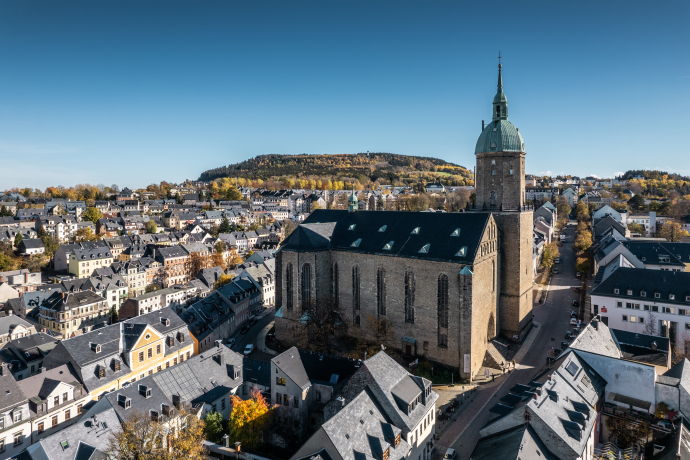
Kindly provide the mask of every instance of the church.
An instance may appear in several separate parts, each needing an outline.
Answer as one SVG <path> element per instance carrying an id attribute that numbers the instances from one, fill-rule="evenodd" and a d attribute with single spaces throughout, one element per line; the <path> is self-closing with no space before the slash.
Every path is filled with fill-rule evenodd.
<path id="1" fill-rule="evenodd" d="M 348 210 L 316 210 L 285 240 L 276 256 L 276 337 L 285 344 L 294 344 L 305 313 L 313 304 L 324 303 L 336 306 L 349 336 L 375 343 L 375 328 L 389 327 L 385 344 L 412 358 L 421 357 L 459 370 L 462 378 L 475 376 L 484 361 L 488 342 L 499 334 L 515 342 L 521 341 L 532 327 L 532 244 L 533 208 L 525 205 L 525 144 L 520 132 L 508 119 L 508 103 L 503 90 L 501 68 L 499 63 L 498 90 L 492 105 L 492 122 L 484 126 L 476 145 L 476 202 L 461 213 L 423 213 L 388 211 L 358 211 L 356 196 L 350 196 Z"/>

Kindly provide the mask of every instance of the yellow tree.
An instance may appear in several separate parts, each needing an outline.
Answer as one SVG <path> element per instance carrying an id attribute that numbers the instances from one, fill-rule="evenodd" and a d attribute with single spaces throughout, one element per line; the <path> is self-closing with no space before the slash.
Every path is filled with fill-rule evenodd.
<path id="1" fill-rule="evenodd" d="M 199 252 L 191 252 L 189 260 L 190 276 L 195 279 L 199 271 L 209 266 L 209 257 L 204 255 Z"/>
<path id="2" fill-rule="evenodd" d="M 215 282 L 214 287 L 214 289 L 217 289 L 229 283 L 234 279 L 235 275 L 234 274 L 228 275 L 229 274 L 224 274 L 220 276 L 220 278 Z"/>
<path id="3" fill-rule="evenodd" d="M 260 444 L 263 431 L 267 428 L 271 412 L 275 406 L 270 406 L 266 400 L 256 387 L 251 391 L 251 398 L 247 400 L 243 400 L 234 395 L 230 397 L 232 406 L 232 410 L 228 420 L 229 434 L 231 442 L 241 442 L 244 447 L 251 448 L 255 448 Z"/>
<path id="4" fill-rule="evenodd" d="M 680 241 L 683 237 L 690 236 L 690 234 L 685 230 L 683 230 L 680 224 L 675 222 L 666 222 L 663 226 L 659 233 L 661 237 L 671 242 L 676 242 Z"/>

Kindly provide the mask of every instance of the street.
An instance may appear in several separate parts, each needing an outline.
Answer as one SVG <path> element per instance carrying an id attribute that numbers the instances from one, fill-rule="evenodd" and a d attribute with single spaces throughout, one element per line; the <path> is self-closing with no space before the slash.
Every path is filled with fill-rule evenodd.
<path id="1" fill-rule="evenodd" d="M 273 356 L 263 353 L 257 349 L 257 338 L 260 332 L 264 327 L 273 322 L 275 312 L 273 311 L 258 321 L 256 324 L 250 327 L 249 331 L 245 334 L 240 333 L 241 328 L 231 337 L 235 338 L 236 342 L 231 349 L 236 352 L 242 354 L 247 344 L 254 344 L 254 351 L 247 357 L 260 361 L 269 362 Z M 228 339 L 224 339 L 224 344 L 227 343 Z"/>
<path id="2" fill-rule="evenodd" d="M 473 449 L 480 437 L 479 432 L 495 414 L 491 414 L 488 410 L 501 398 L 507 394 L 509 389 L 517 383 L 526 383 L 531 381 L 535 375 L 546 363 L 546 353 L 553 348 L 560 348 L 560 344 L 564 339 L 565 332 L 574 328 L 569 323 L 571 310 L 580 308 L 573 308 L 572 301 L 581 297 L 573 290 L 580 285 L 580 279 L 576 277 L 575 260 L 575 253 L 573 249 L 575 227 L 565 227 L 566 240 L 560 250 L 560 263 L 554 266 L 560 271 L 552 276 L 549 292 L 544 305 L 535 305 L 533 310 L 534 320 L 542 325 L 536 337 L 518 369 L 510 373 L 502 385 L 484 389 L 474 402 L 473 407 L 466 411 L 467 416 L 459 419 L 456 423 L 467 426 L 457 439 L 448 438 L 449 432 L 459 432 L 452 428 L 438 441 L 437 452 L 444 452 L 446 447 L 454 447 L 458 453 L 460 460 L 469 459 Z M 442 446 L 443 441 L 451 445 Z M 476 413 L 476 418 L 470 420 Z"/>

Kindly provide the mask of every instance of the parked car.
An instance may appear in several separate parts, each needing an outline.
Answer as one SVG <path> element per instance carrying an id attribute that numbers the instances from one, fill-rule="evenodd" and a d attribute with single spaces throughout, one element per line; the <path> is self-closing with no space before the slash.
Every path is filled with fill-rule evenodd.
<path id="1" fill-rule="evenodd" d="M 553 271 L 554 274 L 558 274 L 559 272 L 560 271 L 556 268 L 554 268 Z"/>
<path id="2" fill-rule="evenodd" d="M 245 347 L 244 351 L 244 355 L 247 356 L 252 353 L 253 349 L 254 349 L 254 345 L 253 344 L 249 344 Z"/>
<path id="3" fill-rule="evenodd" d="M 579 287 L 575 287 L 574 290 L 575 293 L 579 293 L 580 292 L 580 288 Z"/>
<path id="4" fill-rule="evenodd" d="M 560 258 L 556 258 L 558 259 L 555 259 L 554 263 L 556 264 L 560 264 Z"/>
<path id="5" fill-rule="evenodd" d="M 578 307 L 579 305 L 579 301 L 577 300 L 573 300 L 572 303 L 573 306 Z"/>
<path id="6" fill-rule="evenodd" d="M 249 321 L 249 326 L 253 326 L 257 322 L 256 317 L 251 317 Z"/>
<path id="7" fill-rule="evenodd" d="M 241 334 L 245 334 L 249 331 L 250 327 L 250 325 L 246 324 L 241 330 Z"/>
<path id="8" fill-rule="evenodd" d="M 571 310 L 571 317 L 577 318 L 578 314 L 574 309 L 572 312 Z"/>
<path id="9" fill-rule="evenodd" d="M 232 338 L 227 340 L 226 345 L 230 348 L 231 348 L 235 345 L 236 341 L 234 338 Z"/>
<path id="10" fill-rule="evenodd" d="M 457 459 L 457 453 L 454 449 L 450 448 L 448 448 L 444 456 L 444 460 L 453 460 Z"/>
<path id="11" fill-rule="evenodd" d="M 565 339 L 567 340 L 571 340 L 573 339 L 573 335 L 571 331 L 566 331 L 565 334 Z"/>
<path id="12" fill-rule="evenodd" d="M 577 277 L 581 277 L 582 275 L 582 273 L 578 271 L 577 273 L 576 271 L 576 275 Z"/>
<path id="13" fill-rule="evenodd" d="M 570 321 L 570 325 L 576 325 L 578 324 L 578 320 L 576 319 L 577 318 L 571 317 Z"/>
<path id="14" fill-rule="evenodd" d="M 561 234 L 560 236 L 560 240 L 563 241 L 567 238 L 566 237 L 565 234 Z"/>
<path id="15" fill-rule="evenodd" d="M 576 324 L 577 329 L 581 329 L 581 320 L 578 320 L 577 322 L 577 326 Z"/>

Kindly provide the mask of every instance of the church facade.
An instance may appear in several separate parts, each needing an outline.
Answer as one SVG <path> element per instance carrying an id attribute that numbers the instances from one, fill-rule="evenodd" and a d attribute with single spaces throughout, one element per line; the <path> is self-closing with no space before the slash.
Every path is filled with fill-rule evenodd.
<path id="1" fill-rule="evenodd" d="M 350 197 L 348 211 L 316 210 L 294 231 L 281 247 L 276 257 L 276 304 L 280 310 L 276 317 L 276 337 L 286 344 L 295 344 L 305 317 L 311 306 L 322 303 L 336 306 L 349 335 L 363 341 L 376 342 L 377 328 L 386 327 L 385 344 L 411 357 L 423 356 L 433 361 L 458 369 L 463 378 L 474 376 L 482 365 L 489 340 L 500 334 L 514 341 L 522 340 L 531 327 L 532 287 L 532 210 L 524 205 L 525 145 L 520 133 L 508 120 L 506 99 L 503 90 L 500 64 L 498 91 L 493 103 L 493 121 L 483 129 L 476 146 L 476 203 L 462 213 L 421 213 L 386 211 L 358 211 L 355 195 Z"/>

